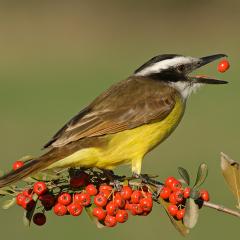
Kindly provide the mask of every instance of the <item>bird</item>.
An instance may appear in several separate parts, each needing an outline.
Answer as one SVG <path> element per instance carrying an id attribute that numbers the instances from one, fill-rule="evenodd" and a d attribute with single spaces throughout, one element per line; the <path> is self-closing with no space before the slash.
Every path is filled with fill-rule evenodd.
<path id="1" fill-rule="evenodd" d="M 46 152 L 30 161 L 26 162 L 24 166 L 14 171 L 13 170 L 0 178 L 0 188 L 10 185 L 27 177 L 43 171 L 58 169 L 65 169 L 74 167 L 91 168 L 95 167 L 100 169 L 111 170 L 120 165 L 125 164 L 131 165 L 132 173 L 137 175 L 141 174 L 142 161 L 145 155 L 161 143 L 176 129 L 184 114 L 187 100 L 192 93 L 201 86 L 209 84 L 226 84 L 226 81 L 201 75 L 190 75 L 193 71 L 220 58 L 228 57 L 224 54 L 216 54 L 199 58 L 175 54 L 161 54 L 150 59 L 136 70 L 126 79 L 116 83 L 101 94 L 62 127 L 44 146 Z"/>

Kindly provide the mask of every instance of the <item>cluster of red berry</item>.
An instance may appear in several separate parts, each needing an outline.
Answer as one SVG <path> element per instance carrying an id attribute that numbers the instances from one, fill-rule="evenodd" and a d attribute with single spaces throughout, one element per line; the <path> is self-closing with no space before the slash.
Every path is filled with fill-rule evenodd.
<path id="1" fill-rule="evenodd" d="M 93 215 L 101 222 L 106 226 L 110 227 L 114 227 L 118 223 L 125 223 L 128 219 L 128 212 L 135 216 L 136 215 L 146 216 L 151 212 L 153 204 L 152 194 L 147 190 L 146 191 L 142 190 L 134 190 L 129 186 L 123 186 L 120 191 L 114 190 L 111 186 L 107 185 L 101 185 L 96 192 L 97 195 L 94 198 L 94 203 L 96 206 L 93 210 Z"/>
<path id="2" fill-rule="evenodd" d="M 160 193 L 160 197 L 166 201 L 167 201 L 171 204 L 168 207 L 168 211 L 170 215 L 174 217 L 178 220 L 182 220 L 184 216 L 185 212 L 185 203 L 186 199 L 190 197 L 191 189 L 190 187 L 182 188 L 182 184 L 176 179 L 173 177 L 168 177 L 165 181 L 164 187 L 162 188 Z M 200 190 L 200 196 L 199 196 L 202 201 L 209 201 L 209 193 L 205 190 Z"/>

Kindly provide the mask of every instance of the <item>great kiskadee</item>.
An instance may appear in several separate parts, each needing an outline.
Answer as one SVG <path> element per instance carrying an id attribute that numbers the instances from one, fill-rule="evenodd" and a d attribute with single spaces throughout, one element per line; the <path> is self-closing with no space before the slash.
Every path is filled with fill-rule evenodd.
<path id="1" fill-rule="evenodd" d="M 44 147 L 50 150 L 39 157 L 28 162 L 22 167 L 16 171 L 12 171 L 0 178 L 0 188 L 41 171 L 58 168 L 78 167 L 110 169 L 122 164 L 132 164 L 132 173 L 140 174 L 143 156 L 167 138 L 170 134 L 178 125 L 185 111 L 186 101 L 191 93 L 200 86 L 206 84 L 223 84 L 228 82 L 207 77 L 189 75 L 192 71 L 219 58 L 226 57 L 226 54 L 218 54 L 200 58 L 171 54 L 165 54 L 154 57 L 140 67 L 129 77 L 125 80 L 121 81 L 114 85 L 104 92 L 63 126 Z"/>

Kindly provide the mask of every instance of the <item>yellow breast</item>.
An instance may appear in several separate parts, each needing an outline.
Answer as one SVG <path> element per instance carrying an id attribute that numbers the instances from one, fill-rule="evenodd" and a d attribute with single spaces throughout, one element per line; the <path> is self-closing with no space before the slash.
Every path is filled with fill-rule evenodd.
<path id="1" fill-rule="evenodd" d="M 182 117 L 185 107 L 185 103 L 179 98 L 176 102 L 175 106 L 170 114 L 162 121 L 150 124 L 146 124 L 136 128 L 130 130 L 126 130 L 115 134 L 108 135 L 108 144 L 103 148 L 90 148 L 82 149 L 69 156 L 68 157 L 57 162 L 50 166 L 50 168 L 57 167 L 81 166 L 84 167 L 95 167 L 111 169 L 118 165 L 127 163 L 131 163 L 135 160 L 141 161 L 144 155 L 168 137 L 170 133 L 174 130 L 180 121 Z"/>

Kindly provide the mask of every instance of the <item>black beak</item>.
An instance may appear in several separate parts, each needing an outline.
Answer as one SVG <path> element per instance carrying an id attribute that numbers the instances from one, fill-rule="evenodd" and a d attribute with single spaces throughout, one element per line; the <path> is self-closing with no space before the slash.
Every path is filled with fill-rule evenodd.
<path id="1" fill-rule="evenodd" d="M 209 84 L 224 84 L 229 83 L 226 81 L 217 79 L 199 75 L 200 76 L 195 76 L 191 77 L 191 80 L 196 83 Z M 197 64 L 196 69 L 201 67 L 212 62 L 216 60 L 228 56 L 225 54 L 217 54 L 213 55 L 200 58 L 199 61 L 198 66 Z"/>

